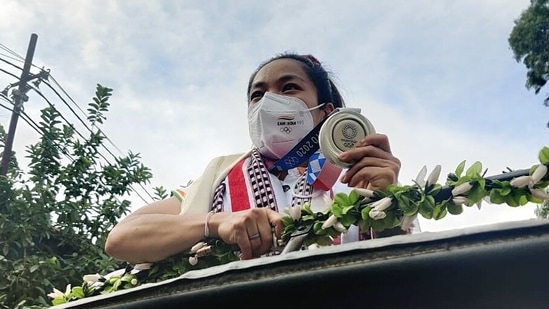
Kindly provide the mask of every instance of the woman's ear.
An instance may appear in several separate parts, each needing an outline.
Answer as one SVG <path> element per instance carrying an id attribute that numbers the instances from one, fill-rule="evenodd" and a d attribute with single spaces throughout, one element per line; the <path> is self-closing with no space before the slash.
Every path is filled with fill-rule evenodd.
<path id="1" fill-rule="evenodd" d="M 324 106 L 323 110 L 325 113 L 325 117 L 326 117 L 330 114 L 335 110 L 335 108 L 334 104 L 330 102 L 331 103 L 326 103 L 325 108 Z"/>

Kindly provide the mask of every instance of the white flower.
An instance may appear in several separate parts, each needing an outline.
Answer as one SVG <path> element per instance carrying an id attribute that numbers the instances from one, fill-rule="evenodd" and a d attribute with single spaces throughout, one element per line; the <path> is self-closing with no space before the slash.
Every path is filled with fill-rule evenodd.
<path id="1" fill-rule="evenodd" d="M 382 199 L 375 202 L 371 205 L 372 209 L 370 210 L 369 215 L 372 219 L 377 220 L 378 220 L 382 219 L 386 217 L 386 213 L 383 211 L 390 207 L 392 203 L 392 199 L 390 197 L 386 197 Z"/>
<path id="2" fill-rule="evenodd" d="M 427 167 L 425 166 L 424 165 L 416 177 L 415 182 L 421 187 L 425 187 L 426 183 L 425 181 L 425 177 L 427 173 Z"/>
<path id="3" fill-rule="evenodd" d="M 403 217 L 400 225 L 402 230 L 404 231 L 408 231 L 409 229 L 414 227 L 414 221 L 416 220 L 417 216 L 417 214 L 414 215 L 409 217 Z"/>
<path id="4" fill-rule="evenodd" d="M 359 188 L 357 187 L 352 189 L 358 192 L 356 193 L 364 197 L 371 198 L 375 196 L 375 192 L 372 190 L 367 189 L 363 188 Z"/>
<path id="5" fill-rule="evenodd" d="M 384 219 L 386 217 L 386 213 L 383 211 L 382 211 L 375 209 L 371 209 L 369 213 L 369 215 L 372 219 L 377 220 Z"/>
<path id="6" fill-rule="evenodd" d="M 453 187 L 452 194 L 454 196 L 456 196 L 464 194 L 470 191 L 473 186 L 468 182 L 466 182 L 454 188 Z"/>
<path id="7" fill-rule="evenodd" d="M 208 244 L 205 242 L 199 242 L 192 247 L 191 248 L 189 253 L 192 254 L 196 253 L 197 251 L 206 245 Z"/>
<path id="8" fill-rule="evenodd" d="M 344 225 L 340 222 L 338 222 L 340 221 L 336 222 L 333 226 L 335 230 L 341 233 L 346 233 L 347 231 L 347 230 Z"/>
<path id="9" fill-rule="evenodd" d="M 438 181 L 441 171 L 441 165 L 436 165 L 432 172 L 430 174 L 427 179 L 426 185 L 425 186 L 434 184 Z"/>
<path id="10" fill-rule="evenodd" d="M 55 288 L 53 288 L 53 292 L 46 295 L 49 297 L 54 299 L 58 298 L 62 298 L 64 297 L 64 293 L 59 290 Z"/>
<path id="11" fill-rule="evenodd" d="M 547 166 L 543 165 L 544 164 L 539 164 L 531 176 L 533 183 L 535 184 L 541 181 L 542 178 L 546 175 L 548 170 Z"/>
<path id="12" fill-rule="evenodd" d="M 302 206 L 300 205 L 295 206 L 285 207 L 284 212 L 288 214 L 294 221 L 298 221 L 301 217 Z"/>
<path id="13" fill-rule="evenodd" d="M 392 203 L 392 199 L 390 197 L 386 197 L 376 202 L 375 202 L 371 205 L 372 209 L 374 209 L 378 211 L 383 211 L 390 207 Z"/>
<path id="14" fill-rule="evenodd" d="M 517 188 L 523 188 L 527 186 L 531 187 L 533 185 L 533 181 L 531 176 L 522 176 L 514 178 L 510 181 L 510 185 Z"/>
<path id="15" fill-rule="evenodd" d="M 141 264 L 136 264 L 133 269 L 136 270 L 147 270 L 151 268 L 152 264 L 153 263 L 139 263 Z"/>
<path id="16" fill-rule="evenodd" d="M 102 277 L 101 275 L 97 274 L 88 274 L 83 276 L 83 281 L 88 283 L 91 284 L 98 282 Z"/>
<path id="17" fill-rule="evenodd" d="M 198 258 L 194 256 L 190 256 L 189 259 L 189 264 L 193 266 L 197 264 L 198 262 Z"/>
<path id="18" fill-rule="evenodd" d="M 47 294 L 47 296 L 54 299 L 57 298 L 64 298 L 70 294 L 72 287 L 71 289 L 71 284 L 66 285 L 66 289 L 65 293 L 64 293 L 59 290 L 55 288 L 54 288 L 52 293 Z"/>
<path id="19" fill-rule="evenodd" d="M 549 200 L 549 195 L 546 191 L 539 189 L 530 189 L 531 194 L 535 197 L 544 200 Z"/>
<path id="20" fill-rule="evenodd" d="M 113 277 L 119 277 L 125 274 L 126 270 L 125 268 L 121 268 L 105 275 L 104 276 L 107 280 Z"/>
<path id="21" fill-rule="evenodd" d="M 465 197 L 462 196 L 452 197 L 452 202 L 457 205 L 460 206 L 467 203 L 468 201 L 469 200 Z"/>
<path id="22" fill-rule="evenodd" d="M 337 217 L 335 215 L 331 215 L 323 224 L 321 228 L 324 229 L 330 228 L 331 227 L 335 225 L 338 221 L 337 222 Z"/>

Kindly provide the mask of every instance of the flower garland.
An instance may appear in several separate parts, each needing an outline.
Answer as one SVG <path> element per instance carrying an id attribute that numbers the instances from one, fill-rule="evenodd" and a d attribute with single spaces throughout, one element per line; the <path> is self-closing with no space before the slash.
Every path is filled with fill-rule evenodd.
<path id="1" fill-rule="evenodd" d="M 416 178 L 413 185 L 390 185 L 386 192 L 357 188 L 353 188 L 349 194 L 343 193 L 336 194 L 330 207 L 322 212 L 313 212 L 308 202 L 301 207 L 292 207 L 284 209 L 287 215 L 282 218 L 284 229 L 279 243 L 282 248 L 297 233 L 304 231 L 303 245 L 331 245 L 334 237 L 346 232 L 353 224 L 364 230 L 374 229 L 376 231 L 398 227 L 406 230 L 411 227 L 418 214 L 427 219 L 440 220 L 448 214 L 457 215 L 463 212 L 463 207 L 476 205 L 480 208 L 482 201 L 497 204 L 506 204 L 512 207 L 522 206 L 530 202 L 539 204 L 549 199 L 547 188 L 549 184 L 549 147 L 542 147 L 538 156 L 540 163 L 517 175 L 513 172 L 501 174 L 500 177 L 484 177 L 481 162 L 476 162 L 465 170 L 465 161 L 461 162 L 453 173 L 448 174 L 445 185 L 437 184 L 441 169 L 440 165 L 436 166 L 427 177 L 427 168 L 423 167 Z M 69 284 L 63 292 L 55 288 L 48 296 L 52 298 L 52 304 L 56 305 L 83 298 L 130 288 L 146 283 L 153 283 L 177 277 L 191 270 L 202 269 L 239 260 L 236 245 L 229 245 L 218 239 L 208 239 L 195 245 L 189 250 L 156 263 L 132 265 L 106 275 L 97 274 L 84 276 L 82 285 L 73 287 Z M 273 248 L 273 254 L 280 254 L 279 248 Z"/>

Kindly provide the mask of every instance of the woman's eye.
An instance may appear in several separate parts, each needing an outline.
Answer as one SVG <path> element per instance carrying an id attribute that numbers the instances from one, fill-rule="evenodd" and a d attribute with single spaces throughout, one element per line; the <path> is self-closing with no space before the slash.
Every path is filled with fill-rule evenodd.
<path id="1" fill-rule="evenodd" d="M 287 84 L 285 84 L 282 89 L 283 92 L 288 91 L 294 90 L 298 90 L 301 88 L 298 85 L 291 83 Z"/>
<path id="2" fill-rule="evenodd" d="M 256 92 L 252 92 L 252 94 L 250 96 L 250 101 L 258 100 L 263 96 L 263 92 L 259 91 L 254 91 Z"/>

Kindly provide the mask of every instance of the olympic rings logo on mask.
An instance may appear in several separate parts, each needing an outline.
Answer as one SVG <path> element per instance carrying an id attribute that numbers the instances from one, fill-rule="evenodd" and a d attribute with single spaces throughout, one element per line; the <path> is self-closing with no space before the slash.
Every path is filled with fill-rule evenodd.
<path id="1" fill-rule="evenodd" d="M 284 126 L 286 127 L 281 127 L 280 130 L 282 133 L 290 134 L 292 131 L 292 129 L 290 127 Z"/>

